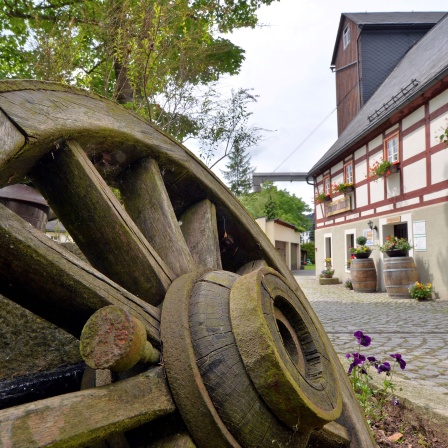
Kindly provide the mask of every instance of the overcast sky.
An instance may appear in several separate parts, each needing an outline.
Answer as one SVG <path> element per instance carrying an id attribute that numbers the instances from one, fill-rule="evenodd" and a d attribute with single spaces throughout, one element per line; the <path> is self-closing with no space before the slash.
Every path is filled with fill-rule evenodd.
<path id="1" fill-rule="evenodd" d="M 223 81 L 223 88 L 254 88 L 254 93 L 260 96 L 253 108 L 252 122 L 257 126 L 277 131 L 269 134 L 267 139 L 250 151 L 252 164 L 258 172 L 307 172 L 337 139 L 335 103 L 335 75 L 329 70 L 340 18 L 342 12 L 425 11 L 442 11 L 448 9 L 447 1 L 437 0 L 394 0 L 359 1 L 347 0 L 281 0 L 261 9 L 258 14 L 260 23 L 267 25 L 257 29 L 238 30 L 227 37 L 232 41 L 246 50 L 246 58 L 240 74 Z M 279 188 L 286 189 L 312 206 L 313 189 L 304 182 L 275 183 Z M 219 168 L 213 170 L 220 176 Z"/>

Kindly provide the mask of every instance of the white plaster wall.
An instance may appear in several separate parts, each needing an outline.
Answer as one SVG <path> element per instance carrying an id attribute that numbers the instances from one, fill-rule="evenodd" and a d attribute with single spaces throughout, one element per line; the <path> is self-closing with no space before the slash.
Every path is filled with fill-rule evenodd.
<path id="1" fill-rule="evenodd" d="M 331 168 L 331 172 L 332 174 L 342 169 L 343 167 L 343 163 L 342 161 L 338 163 Z"/>
<path id="2" fill-rule="evenodd" d="M 382 135 L 380 135 L 378 136 L 369 142 L 369 149 L 371 150 L 379 146 L 382 146 Z"/>
<path id="3" fill-rule="evenodd" d="M 436 153 L 431 156 L 431 184 L 433 184 L 447 180 L 448 180 L 448 148 L 446 148 Z"/>
<path id="4" fill-rule="evenodd" d="M 276 240 L 299 244 L 300 242 L 300 233 L 279 224 L 274 223 L 274 221 L 270 222 L 268 222 L 268 224 L 272 224 L 274 229 L 274 239 Z"/>
<path id="5" fill-rule="evenodd" d="M 380 163 L 383 158 L 383 151 L 381 150 L 371 155 L 371 156 L 369 159 L 369 165 L 370 167 L 374 165 L 375 162 L 379 162 Z"/>
<path id="6" fill-rule="evenodd" d="M 430 122 L 430 137 L 431 141 L 429 145 L 434 146 L 440 143 L 439 136 L 448 125 L 448 112 L 445 113 Z"/>
<path id="7" fill-rule="evenodd" d="M 425 149 L 425 127 L 420 127 L 420 128 L 411 133 L 403 138 L 403 159 L 405 160 L 411 157 L 424 151 Z"/>
<path id="8" fill-rule="evenodd" d="M 375 181 L 369 183 L 370 187 L 370 202 L 373 203 L 378 202 L 384 200 L 384 178 L 381 177 Z"/>
<path id="9" fill-rule="evenodd" d="M 365 184 L 361 186 L 356 188 L 356 207 L 358 208 L 366 206 L 368 203 L 368 193 L 367 184 Z"/>
<path id="10" fill-rule="evenodd" d="M 424 105 L 411 114 L 403 119 L 402 122 L 402 130 L 405 130 L 417 122 L 425 117 Z"/>
<path id="11" fill-rule="evenodd" d="M 260 227 L 263 231 L 265 234 L 266 232 L 266 217 L 260 217 L 255 220 Z"/>
<path id="12" fill-rule="evenodd" d="M 399 195 L 400 195 L 400 172 L 389 175 L 386 179 L 387 187 L 387 198 L 395 197 Z"/>
<path id="13" fill-rule="evenodd" d="M 448 90 L 446 90 L 434 98 L 429 102 L 429 109 L 430 113 L 431 113 L 448 103 Z"/>
<path id="14" fill-rule="evenodd" d="M 402 169 L 403 175 L 403 189 L 404 193 L 417 190 L 426 187 L 427 182 L 426 175 L 426 159 L 422 159 L 412 164 L 407 166 Z"/>
<path id="15" fill-rule="evenodd" d="M 319 182 L 321 182 L 323 180 L 323 176 L 321 175 L 320 175 L 316 177 L 316 181 Z"/>
<path id="16" fill-rule="evenodd" d="M 317 204 L 315 209 L 316 211 L 316 219 L 318 220 L 323 218 L 323 206 L 321 204 Z"/>
<path id="17" fill-rule="evenodd" d="M 355 181 L 357 182 L 361 181 L 365 179 L 367 175 L 367 161 L 365 160 L 360 162 L 355 165 Z"/>
<path id="18" fill-rule="evenodd" d="M 366 147 L 365 145 L 355 151 L 354 156 L 355 160 L 358 159 L 366 154 Z"/>
<path id="19" fill-rule="evenodd" d="M 336 176 L 332 177 L 331 182 L 332 187 L 333 185 L 334 184 L 339 184 L 344 182 L 344 178 L 343 173 L 341 173 Z"/>
<path id="20" fill-rule="evenodd" d="M 399 126 L 398 123 L 396 124 L 390 128 L 385 131 L 386 135 L 394 131 L 395 130 L 397 130 Z"/>

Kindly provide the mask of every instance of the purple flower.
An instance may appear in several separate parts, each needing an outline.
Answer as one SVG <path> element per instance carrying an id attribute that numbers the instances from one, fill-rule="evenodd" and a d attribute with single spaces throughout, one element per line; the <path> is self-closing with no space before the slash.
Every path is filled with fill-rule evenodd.
<path id="1" fill-rule="evenodd" d="M 387 372 L 389 372 L 391 369 L 390 363 L 386 362 L 383 363 L 377 367 L 377 369 L 378 373 Z"/>
<path id="2" fill-rule="evenodd" d="M 396 360 L 399 364 L 401 369 L 404 370 L 406 366 L 406 362 L 405 361 L 402 357 L 401 354 L 397 353 L 395 354 L 390 354 L 390 356 Z"/>
<path id="3" fill-rule="evenodd" d="M 359 344 L 365 347 L 367 347 L 370 345 L 371 341 L 371 337 L 367 335 L 364 335 L 362 331 L 358 330 L 353 334 L 356 338 L 358 343 Z"/>
<path id="4" fill-rule="evenodd" d="M 395 406 L 400 405 L 400 403 L 398 399 L 399 398 L 394 397 L 392 400 L 392 404 Z"/>
<path id="5" fill-rule="evenodd" d="M 344 356 L 348 359 L 352 358 L 351 357 L 351 354 L 349 353 L 348 353 Z"/>
<path id="6" fill-rule="evenodd" d="M 377 361 L 375 357 L 371 356 L 367 357 L 367 360 L 372 363 L 376 362 Z"/>
<path id="7" fill-rule="evenodd" d="M 352 372 L 353 368 L 358 366 L 362 364 L 366 359 L 367 358 L 363 355 L 359 353 L 352 353 L 353 357 L 353 361 L 350 365 L 349 367 L 348 374 L 349 374 Z"/>

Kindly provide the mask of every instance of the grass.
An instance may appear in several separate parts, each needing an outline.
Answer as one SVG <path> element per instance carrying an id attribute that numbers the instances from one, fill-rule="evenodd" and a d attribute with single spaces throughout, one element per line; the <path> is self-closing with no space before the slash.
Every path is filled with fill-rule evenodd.
<path id="1" fill-rule="evenodd" d="M 313 264 L 308 264 L 304 266 L 304 269 L 307 270 L 315 270 L 315 265 Z"/>

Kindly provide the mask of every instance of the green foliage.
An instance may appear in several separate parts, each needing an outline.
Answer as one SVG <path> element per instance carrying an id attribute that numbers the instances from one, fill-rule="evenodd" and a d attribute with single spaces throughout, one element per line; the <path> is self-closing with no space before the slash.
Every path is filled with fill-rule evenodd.
<path id="1" fill-rule="evenodd" d="M 229 187 L 234 194 L 238 196 L 244 194 L 248 194 L 250 191 L 252 183 L 252 173 L 254 169 L 250 164 L 250 156 L 246 153 L 244 149 L 237 147 L 230 153 L 228 162 L 226 166 L 227 170 L 222 170 L 224 177 L 229 183 Z"/>
<path id="2" fill-rule="evenodd" d="M 315 264 L 315 245 L 314 241 L 312 241 L 310 242 L 301 244 L 301 250 L 307 252 L 307 258 L 310 260 L 311 264 Z"/>
<path id="3" fill-rule="evenodd" d="M 379 246 L 379 250 L 382 252 L 390 251 L 393 250 L 408 251 L 414 247 L 408 242 L 407 238 L 402 238 L 396 237 L 392 235 L 388 235 L 384 244 Z"/>
<path id="4" fill-rule="evenodd" d="M 189 112 L 195 104 L 194 88 L 216 81 L 224 74 L 229 75 L 238 73 L 244 58 L 244 50 L 225 38 L 217 35 L 218 30 L 225 33 L 243 27 L 254 27 L 257 22 L 256 11 L 263 4 L 269 5 L 275 0 L 110 0 L 106 1 L 90 0 L 4 0 L 0 5 L 0 53 L 0 78 L 28 78 L 62 82 L 79 86 L 116 100 L 157 124 L 181 139 L 198 133 L 198 125 Z"/>
<path id="5" fill-rule="evenodd" d="M 211 168 L 225 158 L 229 156 L 235 151 L 243 152 L 257 144 L 262 138 L 262 131 L 267 131 L 249 124 L 249 119 L 252 114 L 248 109 L 250 104 L 257 101 L 257 96 L 253 95 L 250 89 L 245 89 L 241 88 L 236 91 L 232 90 L 229 98 L 223 100 L 216 91 L 211 91 L 209 97 L 203 103 L 203 107 L 201 113 L 201 119 L 200 130 L 198 136 L 200 147 L 200 156 L 210 168 Z"/>
<path id="6" fill-rule="evenodd" d="M 269 196 L 269 197 L 264 207 L 264 211 L 267 219 L 271 220 L 277 218 L 278 214 L 278 209 L 277 204 L 275 200 L 273 200 L 272 196 Z"/>
<path id="7" fill-rule="evenodd" d="M 350 364 L 348 370 L 349 378 L 356 396 L 362 408 L 369 423 L 377 421 L 384 418 L 384 405 L 389 399 L 395 405 L 399 404 L 398 400 L 394 395 L 395 385 L 393 382 L 393 376 L 394 370 L 397 365 L 404 371 L 407 363 L 402 357 L 400 353 L 390 354 L 388 360 L 384 361 L 373 356 L 367 356 L 361 353 L 364 347 L 369 347 L 371 343 L 372 338 L 358 329 L 353 335 L 354 335 L 358 342 L 357 351 L 347 354 L 346 357 Z M 379 388 L 374 386 L 372 372 L 376 372 L 382 380 Z M 393 358 L 394 362 L 389 358 Z"/>
<path id="8" fill-rule="evenodd" d="M 443 143 L 448 144 L 448 125 L 445 126 L 440 129 L 441 134 L 439 135 L 439 139 L 440 143 Z M 446 121 L 448 122 L 448 118 Z"/>
<path id="9" fill-rule="evenodd" d="M 310 241 L 314 242 L 315 240 L 315 224 L 314 220 L 313 220 L 310 227 L 309 228 L 309 233 L 310 231 L 309 237 Z"/>
<path id="10" fill-rule="evenodd" d="M 430 299 L 432 296 L 433 289 L 431 283 L 429 283 L 423 284 L 425 283 L 416 282 L 410 285 L 408 289 L 411 297 L 415 299 L 421 300 Z"/>
<path id="11" fill-rule="evenodd" d="M 305 231 L 310 225 L 310 220 L 303 214 L 311 211 L 310 207 L 301 199 L 285 190 L 280 190 L 275 187 L 272 182 L 267 182 L 262 185 L 261 192 L 247 194 L 243 195 L 238 198 L 243 205 L 248 211 L 252 217 L 257 218 L 266 215 L 266 203 L 271 200 L 276 203 L 277 211 L 277 216 L 274 216 L 298 227 L 300 231 Z"/>
<path id="12" fill-rule="evenodd" d="M 368 239 L 364 236 L 360 236 L 356 238 L 356 243 L 361 246 L 364 246 L 366 244 L 367 240 Z"/>

